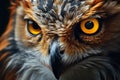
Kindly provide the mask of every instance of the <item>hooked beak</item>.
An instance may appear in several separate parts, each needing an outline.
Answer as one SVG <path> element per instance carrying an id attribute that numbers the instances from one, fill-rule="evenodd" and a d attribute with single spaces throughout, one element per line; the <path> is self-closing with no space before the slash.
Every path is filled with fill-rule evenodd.
<path id="1" fill-rule="evenodd" d="M 62 54 L 65 52 L 60 50 L 60 46 L 58 40 L 53 40 L 53 41 L 50 46 L 49 53 L 50 51 L 50 61 L 53 72 L 56 78 L 59 79 L 60 76 L 62 72 L 63 68 L 62 58 Z"/>

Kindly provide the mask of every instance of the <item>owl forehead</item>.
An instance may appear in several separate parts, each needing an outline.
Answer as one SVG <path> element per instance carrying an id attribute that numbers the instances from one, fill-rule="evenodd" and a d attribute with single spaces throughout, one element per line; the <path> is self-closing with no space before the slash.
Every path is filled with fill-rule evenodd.
<path id="1" fill-rule="evenodd" d="M 35 15 L 36 13 L 37 18 L 39 18 L 39 22 L 46 25 L 57 27 L 59 28 L 62 27 L 65 29 L 65 27 L 70 27 L 70 25 L 72 25 L 79 21 L 83 18 L 86 18 L 90 16 L 91 15 L 87 15 L 86 17 L 86 15 L 89 11 L 92 6 L 100 2 L 102 2 L 102 0 L 31 0 L 31 1 L 33 8 Z"/>

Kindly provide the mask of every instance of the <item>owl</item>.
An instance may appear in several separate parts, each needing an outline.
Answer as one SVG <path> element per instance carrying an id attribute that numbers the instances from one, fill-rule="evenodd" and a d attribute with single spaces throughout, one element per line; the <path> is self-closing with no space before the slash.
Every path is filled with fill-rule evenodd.
<path id="1" fill-rule="evenodd" d="M 120 80 L 120 0 L 11 0 L 10 15 L 9 22 L 6 30 L 0 38 L 0 80 Z"/>

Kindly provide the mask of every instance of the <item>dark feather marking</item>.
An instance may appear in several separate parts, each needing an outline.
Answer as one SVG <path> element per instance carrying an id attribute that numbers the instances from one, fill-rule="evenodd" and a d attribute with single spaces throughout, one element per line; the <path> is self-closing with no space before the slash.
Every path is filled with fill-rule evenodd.
<path id="1" fill-rule="evenodd" d="M 38 8 L 42 10 L 42 11 L 46 13 L 52 9 L 53 4 L 53 0 L 39 0 L 39 3 Z"/>

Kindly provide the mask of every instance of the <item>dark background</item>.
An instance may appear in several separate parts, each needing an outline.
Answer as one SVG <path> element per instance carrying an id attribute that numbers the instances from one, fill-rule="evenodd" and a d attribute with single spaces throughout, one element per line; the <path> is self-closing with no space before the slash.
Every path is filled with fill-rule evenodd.
<path id="1" fill-rule="evenodd" d="M 9 8 L 10 4 L 9 0 L 0 0 L 0 37 L 4 31 L 5 31 L 7 23 L 8 23 L 9 15 L 9 11 L 10 13 Z"/>

